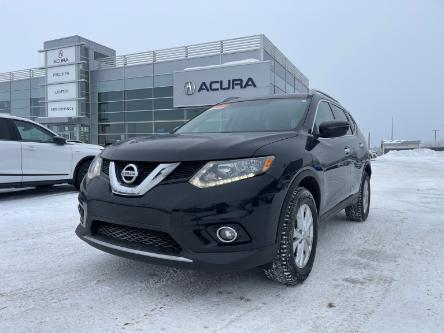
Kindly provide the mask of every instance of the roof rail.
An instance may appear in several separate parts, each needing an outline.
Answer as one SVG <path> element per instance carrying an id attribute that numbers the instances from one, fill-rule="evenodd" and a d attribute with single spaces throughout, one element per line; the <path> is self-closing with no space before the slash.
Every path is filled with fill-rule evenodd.
<path id="1" fill-rule="evenodd" d="M 225 99 L 220 103 L 224 103 L 237 99 L 239 99 L 239 97 L 229 97 Z"/>
<path id="2" fill-rule="evenodd" d="M 315 92 L 323 95 L 337 102 L 338 103 L 340 102 L 338 101 L 334 98 L 326 93 L 320 90 L 314 89 L 310 89 L 310 92 Z"/>

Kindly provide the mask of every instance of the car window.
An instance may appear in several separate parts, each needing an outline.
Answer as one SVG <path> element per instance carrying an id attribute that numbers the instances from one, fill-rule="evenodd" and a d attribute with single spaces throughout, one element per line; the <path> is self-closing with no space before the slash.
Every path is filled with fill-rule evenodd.
<path id="1" fill-rule="evenodd" d="M 13 120 L 16 126 L 21 137 L 21 141 L 39 142 L 44 143 L 53 143 L 53 135 L 39 126 L 28 122 Z"/>
<path id="2" fill-rule="evenodd" d="M 358 130 L 357 124 L 356 123 L 354 119 L 351 115 L 350 113 L 346 112 L 347 117 L 349 118 L 349 122 L 351 123 L 352 128 L 352 132 L 356 134 Z"/>
<path id="3" fill-rule="evenodd" d="M 346 134 L 348 135 L 352 135 L 353 133 L 351 129 L 352 128 L 352 124 L 349 120 L 344 111 L 340 108 L 333 104 L 331 106 L 336 120 L 345 121 L 349 123 L 350 125 L 350 127 Z"/>
<path id="4" fill-rule="evenodd" d="M 176 133 L 221 133 L 244 132 L 279 131 L 287 131 L 295 129 L 304 117 L 309 104 L 309 99 L 305 98 L 274 98 L 272 99 L 262 99 L 247 101 L 232 102 L 225 104 L 219 104 L 207 110 L 191 120 L 176 131 Z"/>
<path id="5" fill-rule="evenodd" d="M 317 110 L 316 117 L 313 130 L 314 133 L 319 133 L 319 125 L 324 122 L 329 121 L 334 121 L 335 119 L 328 103 L 326 102 L 321 102 L 319 105 Z"/>
<path id="6" fill-rule="evenodd" d="M 0 140 L 12 140 L 11 132 L 8 125 L 8 121 L 5 119 L 0 119 Z"/>

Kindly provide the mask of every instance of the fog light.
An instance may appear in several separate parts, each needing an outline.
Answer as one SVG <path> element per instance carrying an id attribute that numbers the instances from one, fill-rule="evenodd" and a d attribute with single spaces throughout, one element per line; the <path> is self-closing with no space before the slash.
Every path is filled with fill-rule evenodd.
<path id="1" fill-rule="evenodd" d="M 217 235 L 218 240 L 224 243 L 230 243 L 236 240 L 238 235 L 235 229 L 232 228 L 227 226 L 223 226 L 219 228 L 218 228 L 216 232 L 216 237 Z"/>

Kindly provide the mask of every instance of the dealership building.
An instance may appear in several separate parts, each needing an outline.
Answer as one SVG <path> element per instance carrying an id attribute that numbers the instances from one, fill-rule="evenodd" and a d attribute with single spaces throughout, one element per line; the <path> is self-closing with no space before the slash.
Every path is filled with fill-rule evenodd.
<path id="1" fill-rule="evenodd" d="M 21 70 L 0 74 L 0 112 L 31 119 L 44 125 L 69 139 L 105 145 L 131 137 L 156 133 L 167 133 L 202 112 L 210 106 L 232 97 L 248 97 L 264 95 L 291 93 L 304 93 L 308 91 L 308 80 L 264 34 L 232 39 L 117 56 L 115 50 L 79 36 L 74 36 L 43 42 L 44 65 L 40 68 Z"/>

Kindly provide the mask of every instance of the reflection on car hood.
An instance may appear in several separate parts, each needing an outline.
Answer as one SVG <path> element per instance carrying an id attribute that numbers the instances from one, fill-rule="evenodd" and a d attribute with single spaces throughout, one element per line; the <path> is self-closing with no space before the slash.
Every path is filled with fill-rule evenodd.
<path id="1" fill-rule="evenodd" d="M 251 132 L 249 133 L 223 133 L 179 134 L 163 135 L 135 138 L 125 141 L 117 143 L 108 147 L 103 151 L 102 156 L 107 159 L 129 161 L 146 161 L 169 162 L 203 160 L 233 159 L 253 156 L 257 149 L 265 145 L 297 135 L 297 132 Z"/>
<path id="2" fill-rule="evenodd" d="M 69 141 L 66 143 L 74 147 L 82 149 L 87 149 L 102 150 L 103 148 L 102 146 L 91 144 L 81 143 L 75 142 L 71 142 Z"/>

